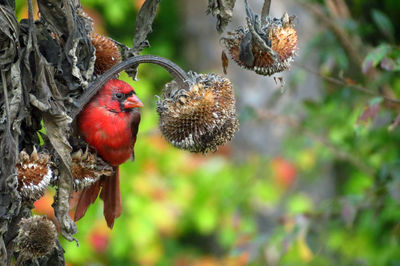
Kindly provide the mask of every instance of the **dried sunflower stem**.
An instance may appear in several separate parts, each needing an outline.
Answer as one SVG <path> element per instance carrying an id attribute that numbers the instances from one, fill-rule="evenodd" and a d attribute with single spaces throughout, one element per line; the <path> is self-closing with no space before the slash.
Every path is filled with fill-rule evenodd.
<path id="1" fill-rule="evenodd" d="M 8 94 L 6 82 L 5 72 L 2 68 L 1 73 L 1 79 L 3 86 L 3 91 L 5 100 L 6 110 L 5 109 L 7 118 L 6 124 L 7 122 L 7 128 L 10 129 L 9 112 L 10 108 L 9 110 Z"/>
<path id="2" fill-rule="evenodd" d="M 186 72 L 181 69 L 178 65 L 167 59 L 162 57 L 151 55 L 142 55 L 129 58 L 125 61 L 115 65 L 107 71 L 90 85 L 76 103 L 77 108 L 71 112 L 71 118 L 74 119 L 95 94 L 100 90 L 102 86 L 116 74 L 127 68 L 133 67 L 137 66 L 142 63 L 152 63 L 161 66 L 169 72 L 173 76 L 175 80 L 179 85 L 183 89 L 188 87 L 186 81 L 188 78 Z"/>

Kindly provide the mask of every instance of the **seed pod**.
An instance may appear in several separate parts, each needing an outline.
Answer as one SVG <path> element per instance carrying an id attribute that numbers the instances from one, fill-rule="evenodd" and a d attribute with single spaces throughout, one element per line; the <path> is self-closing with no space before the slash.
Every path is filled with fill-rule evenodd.
<path id="1" fill-rule="evenodd" d="M 72 175 L 74 179 L 73 184 L 74 190 L 77 191 L 82 190 L 82 189 L 91 185 L 100 179 L 101 176 L 111 176 L 113 173 L 113 168 L 94 153 L 89 152 L 86 148 L 85 153 L 80 150 L 72 154 L 72 160 L 71 169 Z"/>
<path id="2" fill-rule="evenodd" d="M 235 100 L 232 85 L 229 80 L 214 74 L 197 74 L 193 72 L 188 72 L 190 87 L 187 89 L 180 88 L 175 81 L 167 84 L 163 92 L 163 99 L 159 99 L 157 103 L 157 111 L 160 116 L 159 126 L 163 135 L 170 143 L 179 148 L 195 152 L 199 152 L 206 153 L 210 151 L 216 151 L 218 146 L 222 145 L 231 140 L 238 129 L 238 122 L 235 110 Z"/>
<path id="3" fill-rule="evenodd" d="M 57 236 L 57 232 L 56 227 L 53 222 L 44 216 L 34 216 L 29 218 L 23 218 L 19 224 L 19 229 L 18 234 L 16 240 L 16 247 L 20 254 L 18 259 L 24 261 L 24 260 L 33 259 L 39 258 L 48 254 L 55 248 L 56 244 Z"/>
<path id="4" fill-rule="evenodd" d="M 113 66 L 121 61 L 121 55 L 119 50 L 116 44 L 112 40 L 105 36 L 96 33 L 92 33 L 91 38 L 92 45 L 96 48 L 96 59 L 94 69 L 94 74 L 99 75 L 103 74 L 105 72 Z"/>
<path id="5" fill-rule="evenodd" d="M 234 32 L 229 32 L 227 37 L 221 39 L 224 45 L 228 51 L 232 59 L 243 68 L 255 71 L 257 74 L 270 76 L 275 73 L 288 69 L 296 54 L 298 38 L 293 22 L 295 16 L 289 17 L 286 11 L 280 19 L 276 18 L 272 19 L 268 16 L 263 24 L 257 15 L 253 14 L 251 10 L 247 9 L 248 13 L 247 22 L 247 28 L 240 27 Z"/>
<path id="6" fill-rule="evenodd" d="M 36 201 L 44 195 L 46 189 L 50 183 L 53 176 L 52 171 L 50 167 L 51 163 L 49 155 L 42 152 L 38 153 L 35 146 L 31 155 L 27 154 L 25 151 L 21 151 L 19 155 L 19 160 L 16 165 L 18 177 L 18 189 L 20 193 L 24 198 L 29 199 Z"/>

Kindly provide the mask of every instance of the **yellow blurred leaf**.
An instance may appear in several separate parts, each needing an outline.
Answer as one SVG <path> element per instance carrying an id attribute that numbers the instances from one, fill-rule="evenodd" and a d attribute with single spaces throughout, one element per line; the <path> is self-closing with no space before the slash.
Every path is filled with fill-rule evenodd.
<path id="1" fill-rule="evenodd" d="M 137 195 L 146 196 L 150 195 L 152 190 L 151 186 L 148 181 L 148 179 L 144 176 L 137 176 L 136 178 L 132 179 L 132 184 L 133 190 Z"/>
<path id="2" fill-rule="evenodd" d="M 299 153 L 297 159 L 297 164 L 300 169 L 304 171 L 305 170 L 313 169 L 315 166 L 316 158 L 315 151 L 312 149 L 306 149 L 308 150 L 304 150 Z"/>
<path id="3" fill-rule="evenodd" d="M 155 222 L 157 228 L 161 234 L 170 236 L 174 234 L 176 230 L 177 216 L 173 209 L 165 204 L 153 204 L 151 207 L 152 211 L 153 219 Z"/>
<path id="4" fill-rule="evenodd" d="M 306 240 L 304 234 L 299 234 L 297 238 L 297 245 L 300 256 L 300 257 L 304 262 L 308 262 L 312 260 L 313 258 L 313 254 L 311 250 L 308 246 L 306 242 Z"/>
<path id="5" fill-rule="evenodd" d="M 149 245 L 145 248 L 141 249 L 136 255 L 138 256 L 139 265 L 147 266 L 154 265 L 159 261 L 162 256 L 164 252 L 162 247 L 159 241 L 155 241 Z"/>

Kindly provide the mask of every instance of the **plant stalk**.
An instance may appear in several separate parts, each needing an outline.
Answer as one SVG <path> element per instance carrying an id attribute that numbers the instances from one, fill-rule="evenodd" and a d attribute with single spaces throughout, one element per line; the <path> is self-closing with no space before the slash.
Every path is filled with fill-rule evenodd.
<path id="1" fill-rule="evenodd" d="M 162 57 L 151 55 L 141 55 L 129 58 L 125 61 L 115 65 L 94 81 L 85 91 L 79 99 L 75 102 L 76 108 L 72 112 L 70 116 L 73 120 L 78 115 L 83 108 L 90 100 L 104 85 L 108 81 L 116 74 L 127 68 L 133 67 L 137 66 L 142 63 L 149 63 L 156 64 L 162 67 L 167 70 L 179 85 L 183 89 L 189 86 L 186 82 L 188 78 L 186 72 L 179 67 L 178 65 L 167 59 Z"/>

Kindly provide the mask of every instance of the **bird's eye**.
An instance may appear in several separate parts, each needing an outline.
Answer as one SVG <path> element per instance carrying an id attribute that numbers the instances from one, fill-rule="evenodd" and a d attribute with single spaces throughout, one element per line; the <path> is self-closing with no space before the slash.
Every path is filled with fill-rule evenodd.
<path id="1" fill-rule="evenodd" d="M 122 99 L 123 95 L 122 93 L 116 93 L 116 96 L 118 99 Z"/>

